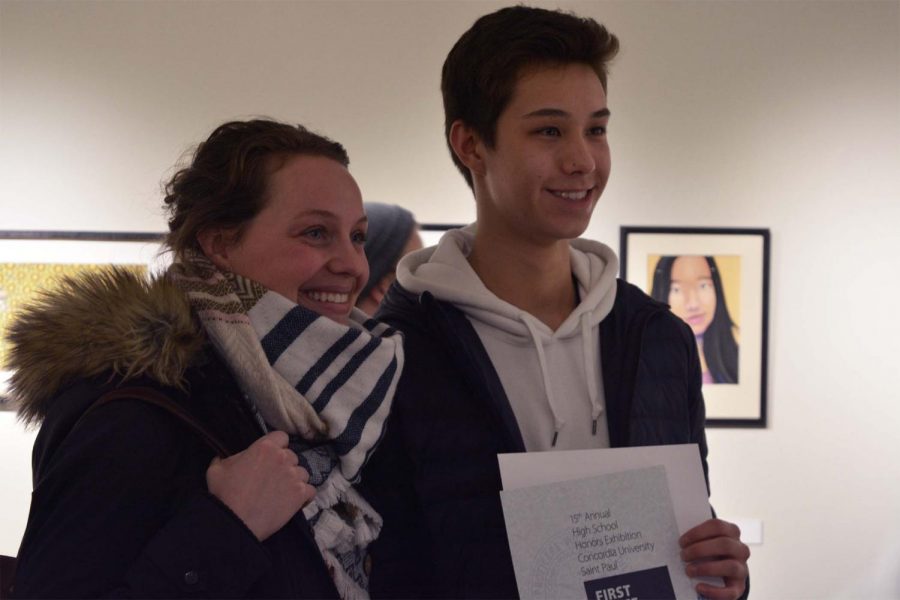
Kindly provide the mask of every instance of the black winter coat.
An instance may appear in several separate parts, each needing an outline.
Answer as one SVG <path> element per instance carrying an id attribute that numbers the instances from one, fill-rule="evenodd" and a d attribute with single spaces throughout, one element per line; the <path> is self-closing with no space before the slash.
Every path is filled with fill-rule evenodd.
<path id="1" fill-rule="evenodd" d="M 139 400 L 118 399 L 96 410 L 70 429 L 84 410 L 110 386 L 84 381 L 65 391 L 47 415 L 35 444 L 33 457 L 34 489 L 27 529 L 21 546 L 14 595 L 23 598 L 151 597 L 158 598 L 316 598 L 337 596 L 306 519 L 300 514 L 262 544 L 224 504 L 206 491 L 205 473 L 215 453 L 195 433 L 166 411 Z M 233 453 L 244 449 L 261 435 L 226 368 L 215 360 L 205 368 L 189 371 L 190 397 L 147 380 L 127 383 L 153 386 L 191 410 Z"/>
<path id="2" fill-rule="evenodd" d="M 499 495 L 501 487 L 497 454 L 526 451 L 518 426 L 499 379 L 473 327 L 461 311 L 426 292 L 417 297 L 396 284 L 390 289 L 378 317 L 405 333 L 406 362 L 384 438 L 363 474 L 364 492 L 386 522 L 380 538 L 370 547 L 373 569 L 369 588 L 373 597 L 509 598 L 518 596 Z M 696 343 L 690 329 L 662 305 L 628 283 L 619 280 L 613 310 L 600 324 L 601 359 L 610 439 L 613 447 L 698 443 L 705 476 L 707 449 L 704 428 L 705 416 Z"/>
<path id="3" fill-rule="evenodd" d="M 160 391 L 187 410 L 233 453 L 241 451 L 263 434 L 229 371 L 193 325 L 187 306 L 160 281 L 149 293 L 123 275 L 110 286 L 89 278 L 86 283 L 91 293 L 55 296 L 14 327 L 13 361 L 20 366 L 18 388 L 23 418 L 42 421 L 33 454 L 34 491 L 14 584 L 14 597 L 69 598 L 116 597 L 173 598 L 336 598 L 337 593 L 302 512 L 261 544 L 237 516 L 207 491 L 205 473 L 215 453 L 179 419 L 163 409 L 137 399 L 118 399 L 97 408 L 79 420 L 91 404 L 112 387 L 148 386 Z M 111 369 L 94 376 L 74 376 L 109 363 L 161 374 L 178 362 L 174 347 L 181 347 L 190 365 L 176 375 L 184 391 L 158 383 L 158 379 L 145 376 L 124 380 Z M 97 326 L 87 327 L 82 317 L 92 309 L 108 320 L 118 316 L 132 337 L 100 336 Z M 64 328 L 51 337 L 42 328 L 49 323 Z M 140 313 L 149 318 L 144 327 L 129 316 Z M 66 342 L 81 339 L 82 345 L 71 348 Z"/>

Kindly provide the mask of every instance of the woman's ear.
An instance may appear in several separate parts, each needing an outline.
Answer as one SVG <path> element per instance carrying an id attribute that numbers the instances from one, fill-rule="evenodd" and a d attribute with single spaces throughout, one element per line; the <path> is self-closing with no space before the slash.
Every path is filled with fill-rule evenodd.
<path id="1" fill-rule="evenodd" d="M 457 157 L 470 171 L 474 175 L 484 175 L 484 145 L 479 135 L 476 131 L 461 120 L 456 120 L 451 126 L 448 138 L 450 146 Z"/>
<path id="2" fill-rule="evenodd" d="M 231 266 L 229 258 L 229 251 L 233 245 L 234 235 L 232 231 L 217 227 L 200 230 L 197 235 L 197 240 L 204 255 L 220 269 L 226 271 L 231 271 Z"/>

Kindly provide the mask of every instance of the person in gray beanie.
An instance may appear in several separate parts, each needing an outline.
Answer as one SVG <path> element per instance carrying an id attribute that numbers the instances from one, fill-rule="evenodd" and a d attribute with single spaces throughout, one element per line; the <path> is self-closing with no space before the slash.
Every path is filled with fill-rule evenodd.
<path id="1" fill-rule="evenodd" d="M 418 232 L 417 222 L 411 212 L 399 206 L 372 202 L 364 203 L 364 208 L 368 218 L 368 227 L 365 251 L 369 263 L 370 271 L 369 279 L 358 298 L 356 306 L 365 312 L 371 315 L 377 311 L 382 299 L 395 278 L 395 268 L 400 259 L 409 252 L 422 248 L 423 244 Z"/>

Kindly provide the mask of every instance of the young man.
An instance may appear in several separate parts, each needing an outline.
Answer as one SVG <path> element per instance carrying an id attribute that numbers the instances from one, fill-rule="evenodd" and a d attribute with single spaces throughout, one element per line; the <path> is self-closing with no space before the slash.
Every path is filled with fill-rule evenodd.
<path id="1" fill-rule="evenodd" d="M 606 101 L 606 66 L 619 49 L 617 39 L 592 20 L 560 12 L 518 6 L 483 16 L 462 36 L 445 60 L 442 79 L 447 139 L 455 162 L 475 194 L 478 222 L 462 231 L 446 233 L 438 246 L 413 253 L 400 263 L 397 282 L 386 297 L 379 316 L 405 333 L 407 361 L 385 437 L 363 478 L 386 526 L 372 550 L 371 590 L 374 596 L 515 597 L 517 593 L 499 496 L 498 453 L 688 443 L 698 443 L 706 472 L 706 447 L 699 363 L 692 331 L 662 305 L 616 277 L 618 259 L 603 243 L 580 239 L 610 175 L 610 154 L 606 133 L 610 113 Z M 749 552 L 734 525 L 712 519 L 682 536 L 687 574 L 724 576 L 726 587 L 697 586 L 709 598 L 737 598 L 744 592 Z"/>

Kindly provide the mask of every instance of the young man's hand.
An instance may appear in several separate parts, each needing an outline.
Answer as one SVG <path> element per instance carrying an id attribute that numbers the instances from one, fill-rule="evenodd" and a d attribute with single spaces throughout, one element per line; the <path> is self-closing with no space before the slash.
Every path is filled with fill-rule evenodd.
<path id="1" fill-rule="evenodd" d="M 682 548 L 681 557 L 686 563 L 686 572 L 689 577 L 722 577 L 726 586 L 719 587 L 703 583 L 698 584 L 696 588 L 698 593 L 712 600 L 734 600 L 742 596 L 745 590 L 748 573 L 747 561 L 750 555 L 750 548 L 740 541 L 740 530 L 736 525 L 719 519 L 710 519 L 691 529 L 681 536 L 679 542 Z"/>

